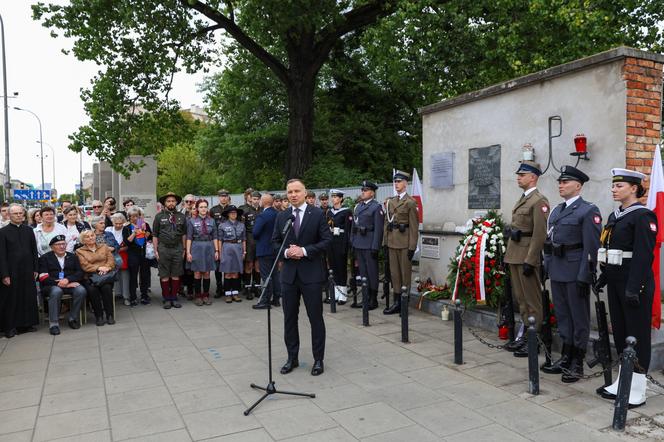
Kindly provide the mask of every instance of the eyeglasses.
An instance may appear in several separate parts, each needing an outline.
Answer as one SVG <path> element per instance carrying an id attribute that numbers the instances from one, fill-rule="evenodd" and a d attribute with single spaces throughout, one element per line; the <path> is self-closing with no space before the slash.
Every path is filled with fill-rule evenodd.
<path id="1" fill-rule="evenodd" d="M 101 208 L 104 206 L 98 205 L 94 205 L 91 207 L 96 208 Z"/>

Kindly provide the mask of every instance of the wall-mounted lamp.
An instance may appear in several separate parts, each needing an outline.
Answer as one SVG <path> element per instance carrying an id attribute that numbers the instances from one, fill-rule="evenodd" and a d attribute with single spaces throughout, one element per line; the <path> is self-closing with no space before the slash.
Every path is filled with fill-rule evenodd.
<path id="1" fill-rule="evenodd" d="M 531 143 L 527 143 L 523 145 L 522 150 L 522 157 L 523 161 L 534 161 L 534 148 Z"/>
<path id="2" fill-rule="evenodd" d="M 578 134 L 574 137 L 575 151 L 570 154 L 570 155 L 579 157 L 580 159 L 589 160 L 587 153 L 587 137 L 583 134 Z"/>

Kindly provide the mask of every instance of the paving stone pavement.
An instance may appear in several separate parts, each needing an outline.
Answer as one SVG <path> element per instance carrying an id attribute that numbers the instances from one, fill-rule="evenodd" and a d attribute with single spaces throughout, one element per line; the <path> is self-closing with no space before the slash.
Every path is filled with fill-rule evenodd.
<path id="1" fill-rule="evenodd" d="M 340 305 L 335 315 L 326 310 L 327 343 L 324 375 L 311 377 L 310 329 L 303 308 L 300 316 L 301 367 L 286 376 L 277 373 L 286 356 L 282 338 L 283 316 L 280 309 L 273 310 L 274 379 L 278 389 L 316 393 L 316 399 L 272 395 L 246 417 L 242 412 L 261 396 L 249 383 L 267 384 L 266 311 L 251 310 L 252 301 L 239 303 L 217 302 L 204 308 L 185 302 L 182 309 L 163 310 L 159 303 L 131 308 L 117 304 L 117 325 L 97 327 L 90 321 L 78 331 L 63 327 L 61 336 L 51 337 L 44 326 L 38 332 L 0 340 L 0 441 L 227 441 L 433 441 L 662 440 L 664 433 L 664 397 L 651 390 L 647 406 L 629 412 L 627 432 L 621 434 L 611 431 L 612 404 L 594 395 L 598 379 L 563 385 L 556 376 L 541 375 L 541 395 L 527 394 L 527 361 L 482 345 L 466 332 L 464 337 L 465 365 L 453 365 L 453 323 L 416 311 L 410 313 L 410 343 L 401 343 L 399 316 L 383 316 L 380 310 L 371 311 L 370 328 L 361 326 L 361 311 Z"/>

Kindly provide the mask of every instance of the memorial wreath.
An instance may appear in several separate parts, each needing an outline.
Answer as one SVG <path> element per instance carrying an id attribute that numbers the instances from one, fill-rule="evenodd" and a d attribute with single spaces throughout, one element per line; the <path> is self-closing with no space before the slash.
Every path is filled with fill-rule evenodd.
<path id="1" fill-rule="evenodd" d="M 497 308 L 501 302 L 504 294 L 505 270 L 502 258 L 506 248 L 503 232 L 504 226 L 501 216 L 495 211 L 489 211 L 485 216 L 468 220 L 468 229 L 458 245 L 455 255 L 451 260 L 449 267 L 448 283 L 452 294 L 452 300 L 460 298 L 465 305 L 486 305 Z"/>

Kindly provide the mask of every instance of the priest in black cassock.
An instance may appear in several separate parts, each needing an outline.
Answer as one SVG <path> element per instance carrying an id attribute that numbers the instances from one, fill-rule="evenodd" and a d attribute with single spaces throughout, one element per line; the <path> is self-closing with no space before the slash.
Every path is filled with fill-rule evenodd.
<path id="1" fill-rule="evenodd" d="M 10 223 L 4 227 L 0 229 L 0 328 L 4 333 L 5 337 L 10 338 L 17 334 L 36 330 L 36 326 L 39 321 L 37 301 L 37 292 L 35 283 L 38 267 L 38 256 L 35 236 L 32 228 L 23 223 L 25 216 L 25 208 L 18 204 L 11 204 L 9 208 Z"/>

